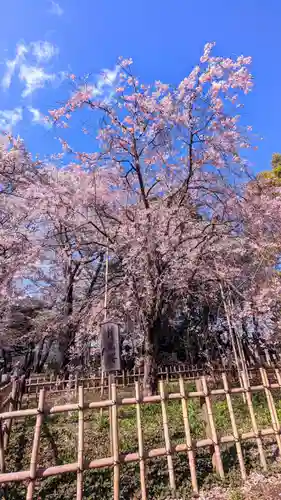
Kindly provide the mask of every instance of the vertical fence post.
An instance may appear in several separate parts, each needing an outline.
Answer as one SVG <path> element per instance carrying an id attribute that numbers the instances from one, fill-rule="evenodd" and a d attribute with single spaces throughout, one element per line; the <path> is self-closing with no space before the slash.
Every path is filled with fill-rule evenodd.
<path id="1" fill-rule="evenodd" d="M 101 374 L 101 379 L 100 394 L 100 398 L 102 401 L 104 394 L 104 380 L 105 376 L 103 368 Z M 103 408 L 100 408 L 100 415 L 102 418 L 103 414 Z"/>
<path id="2" fill-rule="evenodd" d="M 167 365 L 166 370 L 166 381 L 168 385 L 169 382 L 169 368 Z"/>
<path id="3" fill-rule="evenodd" d="M 5 471 L 5 460 L 4 443 L 4 438 L 3 427 L 3 423 L 4 422 L 0 421 L 0 467 L 1 473 L 4 473 Z"/>
<path id="4" fill-rule="evenodd" d="M 192 488 L 194 493 L 198 495 L 198 486 L 196 474 L 196 470 L 194 453 L 192 443 L 188 413 L 187 400 L 185 392 L 183 377 L 180 377 L 179 382 L 182 406 L 183 420 L 184 424 L 185 434 L 189 464 L 190 471 L 191 477 Z"/>
<path id="5" fill-rule="evenodd" d="M 141 423 L 140 397 L 140 385 L 138 380 L 135 384 L 136 407 L 137 427 L 138 437 L 139 459 L 140 474 L 141 490 L 141 496 L 142 500 L 146 500 L 147 498 L 146 486 L 145 473 L 144 448 L 143 443 L 143 437 Z"/>
<path id="6" fill-rule="evenodd" d="M 18 387 L 16 386 L 18 385 L 16 380 L 14 380 L 13 383 L 12 387 L 12 391 L 10 395 L 9 412 L 11 412 L 15 409 L 16 405 L 17 391 Z M 12 419 L 9 419 L 7 424 L 6 426 L 4 438 L 4 450 L 7 450 L 9 442 L 10 435 L 12 424 Z"/>
<path id="7" fill-rule="evenodd" d="M 84 404 L 84 391 L 83 386 L 79 386 L 78 391 L 78 403 L 79 407 L 78 414 L 78 460 L 77 483 L 77 500 L 83 500 L 83 479 L 84 457 L 84 408 L 83 410 Z"/>
<path id="8" fill-rule="evenodd" d="M 40 435 L 41 427 L 44 417 L 44 408 L 45 392 L 44 388 L 41 389 L 39 394 L 38 413 L 36 418 L 36 422 L 34 434 L 33 444 L 31 457 L 30 468 L 30 481 L 28 485 L 27 491 L 26 500 L 32 500 L 34 491 L 36 475 L 37 463 L 40 441 Z"/>
<path id="9" fill-rule="evenodd" d="M 173 464 L 171 451 L 171 447 L 169 435 L 168 423 L 166 406 L 164 386 L 163 380 L 160 380 L 159 383 L 161 402 L 162 415 L 164 435 L 166 451 L 168 468 L 170 487 L 173 493 L 176 488 L 175 482 L 175 478 Z"/>
<path id="10" fill-rule="evenodd" d="M 78 394 L 78 374 L 76 371 L 75 376 L 75 380 L 74 384 L 75 384 L 74 388 L 75 392 L 75 398 L 77 398 Z"/>
<path id="11" fill-rule="evenodd" d="M 5 473 L 5 459 L 4 442 L 3 423 L 4 422 L 0 421 L 0 467 L 1 473 Z M 2 485 L 2 489 L 3 499 L 4 500 L 8 499 L 7 485 Z"/>
<path id="12" fill-rule="evenodd" d="M 279 450 L 280 454 L 281 452 L 281 448 L 280 427 L 278 417 L 273 397 L 270 390 L 269 382 L 267 374 L 265 369 L 264 368 L 260 368 L 260 372 L 267 400 L 268 407 L 270 412 L 273 428 L 275 434 L 276 440 Z"/>
<path id="13" fill-rule="evenodd" d="M 248 382 L 244 373 L 242 373 L 244 387 L 246 396 L 246 400 L 251 420 L 252 424 L 252 428 L 255 435 L 257 445 L 260 457 L 261 464 L 264 470 L 267 470 L 267 465 L 260 435 L 259 431 L 257 426 L 256 419 L 253 407 L 251 394 L 250 389 Z"/>
<path id="14" fill-rule="evenodd" d="M 201 417 L 205 425 L 205 429 L 206 437 L 212 439 L 213 438 L 210 425 L 209 417 L 206 404 L 206 400 L 204 396 L 200 396 L 199 398 L 199 402 L 201 411 Z M 216 456 L 213 445 L 211 445 L 210 448 L 210 452 L 212 459 L 212 464 L 215 471 L 218 472 L 218 466 L 216 462 Z M 204 392 L 203 389 L 202 381 L 200 378 L 196 378 L 195 383 L 197 392 Z M 195 373 L 198 375 L 198 372 Z"/>
<path id="15" fill-rule="evenodd" d="M 112 405 L 110 405 L 108 409 L 109 415 L 109 429 L 110 439 L 109 448 L 109 452 L 112 457 L 113 454 L 113 445 L 112 438 L 113 434 L 112 425 Z M 112 400 L 113 396 L 112 395 L 112 389 L 113 377 L 111 373 L 109 373 L 108 376 L 108 399 L 111 400 Z"/>
<path id="16" fill-rule="evenodd" d="M 111 416 L 111 420 L 112 426 L 111 424 L 112 435 L 111 439 L 112 445 L 112 451 L 114 466 L 114 500 L 119 500 L 120 490 L 120 475 L 119 452 L 119 448 L 118 425 L 118 420 L 117 401 L 117 397 L 116 384 L 112 382 L 111 391 L 112 399 Z"/>
<path id="17" fill-rule="evenodd" d="M 218 440 L 217 434 L 215 426 L 213 417 L 211 401 L 207 384 L 206 377 L 202 375 L 202 385 L 206 403 L 206 407 L 212 440 L 214 444 L 214 453 L 217 471 L 221 479 L 224 479 L 224 472 L 223 467 Z"/>
<path id="18" fill-rule="evenodd" d="M 233 433 L 233 435 L 235 442 L 237 454 L 238 459 L 241 472 L 241 476 L 244 481 L 246 478 L 246 473 L 241 444 L 239 439 L 239 435 L 237 427 L 234 413 L 232 403 L 231 396 L 229 391 L 229 387 L 227 377 L 225 373 L 223 373 L 222 376 L 223 384 L 226 396 L 226 399 L 228 407 L 231 422 Z"/>

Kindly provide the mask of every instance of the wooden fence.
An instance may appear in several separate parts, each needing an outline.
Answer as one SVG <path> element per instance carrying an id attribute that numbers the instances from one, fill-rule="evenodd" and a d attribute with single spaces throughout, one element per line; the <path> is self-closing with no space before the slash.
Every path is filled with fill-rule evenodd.
<path id="1" fill-rule="evenodd" d="M 36 394 L 38 395 L 41 388 L 45 389 L 53 394 L 60 394 L 66 391 L 78 393 L 78 387 L 82 385 L 85 390 L 94 390 L 103 394 L 104 390 L 108 388 L 108 377 L 103 375 L 100 369 L 88 375 L 82 375 L 74 374 L 67 378 L 59 376 L 40 374 L 42 375 L 33 374 L 30 378 L 25 380 L 25 392 L 30 395 Z M 163 366 L 158 367 L 158 379 L 170 382 L 177 382 L 181 377 L 187 380 L 194 380 L 207 373 L 202 368 L 198 367 L 189 368 L 191 366 L 184 364 L 179 364 L 172 366 Z M 114 373 L 114 381 L 117 387 L 134 387 L 136 381 L 141 381 L 143 377 L 143 371 L 140 367 L 133 370 L 121 370 Z M 235 369 L 231 370 L 216 369 L 207 374 L 213 378 L 220 377 L 222 372 L 236 376 L 238 375 Z M 249 367 L 248 372 L 250 376 L 256 372 L 257 367 Z M 273 366 L 266 366 L 271 370 Z"/>
<path id="2" fill-rule="evenodd" d="M 196 391 L 187 392 L 182 375 L 178 379 L 178 392 L 168 393 L 165 387 L 165 380 L 159 380 L 159 393 L 153 396 L 142 396 L 139 380 L 135 382 L 133 397 L 118 398 L 118 386 L 113 382 L 109 392 L 110 396 L 107 400 L 85 402 L 83 386 L 79 386 L 77 402 L 49 407 L 45 403 L 46 389 L 40 388 L 37 408 L 18 409 L 15 403 L 19 389 L 17 385 L 13 384 L 11 397 L 0 410 L 0 483 L 4 489 L 7 483 L 16 482 L 27 482 L 26 500 L 32 500 L 37 479 L 73 472 L 77 473 L 77 500 L 83 499 L 83 472 L 90 469 L 113 468 L 113 480 L 114 500 L 120 499 L 120 469 L 123 464 L 138 463 L 140 473 L 141 495 L 142 500 L 147 500 L 146 460 L 158 457 L 166 457 L 170 489 L 174 493 L 177 488 L 173 460 L 174 455 L 180 452 L 186 452 L 193 492 L 198 494 L 198 485 L 196 463 L 196 451 L 202 448 L 210 449 L 219 478 L 224 479 L 224 470 L 221 452 L 222 445 L 233 444 L 236 449 L 242 480 L 247 478 L 242 446 L 246 440 L 255 440 L 262 469 L 267 470 L 267 463 L 264 448 L 264 439 L 269 436 L 274 438 L 281 454 L 280 423 L 272 391 L 281 388 L 281 374 L 278 367 L 269 373 L 265 368 L 259 368 L 260 385 L 250 385 L 247 377 L 243 376 L 243 387 L 234 387 L 226 373 L 220 373 L 221 388 L 214 388 L 210 379 L 203 375 L 197 379 Z M 78 412 L 77 449 L 77 461 L 47 468 L 38 466 L 38 455 L 40 443 L 40 433 L 44 419 L 47 415 L 64 414 L 68 412 Z M 7 449 L 7 438 L 5 442 L 5 428 L 9 427 L 10 433 L 12 421 L 32 417 L 36 417 L 31 457 L 29 469 L 15 472 L 5 472 L 5 453 Z M 100 409 L 108 409 L 110 417 L 111 456 L 86 461 L 84 457 L 84 416 L 86 411 Z M 145 450 L 143 436 L 141 409 L 142 405 L 160 405 L 165 447 Z M 138 444 L 138 452 L 124 454 L 120 452 L 118 433 L 119 424 L 118 408 L 134 405 Z M 167 414 L 167 405 L 169 401 L 180 401 L 185 439 L 182 443 L 175 445 L 171 444 Z M 206 427 L 206 435 L 205 439 L 195 440 L 192 436 L 187 402 L 199 398 L 205 411 Z M 232 434 L 219 436 L 216 428 L 212 406 L 212 399 L 219 397 L 226 401 L 231 423 Z M 251 432 L 239 433 L 233 408 L 233 396 L 244 394 L 252 428 Z M 261 430 L 258 427 L 252 399 L 253 393 L 265 393 L 272 426 Z"/>

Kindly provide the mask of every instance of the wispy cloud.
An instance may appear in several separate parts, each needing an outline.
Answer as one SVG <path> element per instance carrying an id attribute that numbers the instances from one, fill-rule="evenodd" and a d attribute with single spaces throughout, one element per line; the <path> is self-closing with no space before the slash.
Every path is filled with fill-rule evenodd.
<path id="1" fill-rule="evenodd" d="M 44 126 L 46 128 L 51 128 L 52 125 L 40 111 L 40 110 L 31 106 L 29 106 L 28 109 L 29 111 L 32 115 L 32 123 Z"/>
<path id="2" fill-rule="evenodd" d="M 56 1 L 51 0 L 51 7 L 49 11 L 51 13 L 55 15 L 60 16 L 64 13 L 64 11 L 59 4 L 60 3 L 54 2 Z"/>
<path id="3" fill-rule="evenodd" d="M 59 52 L 57 47 L 48 41 L 35 41 L 37 42 L 32 42 L 28 45 L 21 43 L 17 45 L 15 58 L 11 60 L 6 60 L 6 70 L 1 83 L 3 89 L 8 89 L 11 84 L 13 76 L 17 73 L 20 80 L 26 85 L 22 93 L 22 97 L 25 97 L 29 95 L 37 89 L 44 87 L 45 83 L 56 78 L 55 74 L 46 72 L 42 65 L 42 64 L 47 62 Z"/>
<path id="4" fill-rule="evenodd" d="M 43 88 L 46 83 L 55 79 L 56 75 L 52 74 L 46 73 L 43 68 L 34 66 L 29 66 L 22 64 L 20 68 L 19 79 L 25 83 L 25 87 L 22 93 L 22 97 L 25 97 L 31 94 L 36 90 L 40 88 Z"/>
<path id="5" fill-rule="evenodd" d="M 111 99 L 114 93 L 113 88 L 118 78 L 120 72 L 120 68 L 117 64 L 112 70 L 108 69 L 103 69 L 97 79 L 96 84 L 92 86 L 92 93 L 93 97 L 103 96 L 103 100 L 108 101 Z"/>
<path id="6" fill-rule="evenodd" d="M 16 124 L 22 120 L 23 116 L 22 112 L 22 108 L 18 107 L 11 110 L 6 110 L 0 111 L 0 130 L 3 131 L 10 131 Z"/>
<path id="7" fill-rule="evenodd" d="M 59 53 L 59 52 L 58 48 L 51 43 L 47 41 L 36 41 L 38 42 L 33 42 L 30 44 L 31 46 L 32 53 L 35 57 L 38 62 L 47 61 L 48 61 L 57 54 Z"/>
<path id="8" fill-rule="evenodd" d="M 105 86 L 103 85 L 108 85 L 113 86 L 116 81 L 120 71 L 120 68 L 117 64 L 113 70 L 105 69 L 102 70 L 100 80 L 99 78 L 100 85 Z"/>
<path id="9" fill-rule="evenodd" d="M 13 76 L 17 67 L 18 66 L 24 61 L 25 57 L 25 55 L 28 51 L 28 47 L 27 47 L 23 44 L 18 44 L 16 48 L 16 55 L 14 59 L 12 60 L 7 60 L 6 63 L 6 71 L 3 78 L 1 83 L 3 88 L 7 89 L 10 87 L 12 79 Z"/>

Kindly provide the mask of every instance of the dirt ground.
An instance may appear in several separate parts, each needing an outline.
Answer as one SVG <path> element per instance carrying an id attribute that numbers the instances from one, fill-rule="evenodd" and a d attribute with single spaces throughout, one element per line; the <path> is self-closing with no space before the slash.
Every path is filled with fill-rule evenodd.
<path id="1" fill-rule="evenodd" d="M 232 488 L 227 489 L 219 488 L 213 488 L 209 491 L 200 495 L 199 500 L 281 500 L 281 474 L 273 476 L 267 477 L 261 474 L 253 473 L 243 487 L 234 489 Z"/>

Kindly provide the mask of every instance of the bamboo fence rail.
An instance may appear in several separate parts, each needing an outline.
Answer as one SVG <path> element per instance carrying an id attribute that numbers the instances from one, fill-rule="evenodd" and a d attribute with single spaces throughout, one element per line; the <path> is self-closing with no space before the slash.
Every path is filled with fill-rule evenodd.
<path id="1" fill-rule="evenodd" d="M 25 380 L 25 392 L 31 398 L 35 395 L 38 397 L 40 389 L 44 387 L 46 391 L 51 391 L 53 395 L 59 395 L 67 392 L 72 392 L 78 397 L 78 387 L 82 385 L 85 390 L 91 391 L 94 390 L 100 393 L 101 399 L 110 384 L 107 377 L 99 370 L 88 376 L 79 376 L 76 374 L 67 378 L 58 376 L 38 375 L 33 375 L 28 379 Z M 177 383 L 181 377 L 187 380 L 195 380 L 206 373 L 200 368 L 191 368 L 186 365 L 174 365 L 176 366 L 158 367 L 158 379 L 172 383 Z M 143 374 L 142 369 L 135 369 L 131 371 L 125 370 L 114 373 L 114 380 L 117 388 L 134 387 L 136 381 L 141 381 Z M 238 379 L 236 370 L 228 370 L 216 369 L 207 374 L 214 380 L 221 379 L 222 373 L 226 373 L 230 376 Z M 259 368 L 254 366 L 248 368 L 248 373 L 251 381 Z M 275 368 L 272 364 L 266 367 L 269 373 L 273 373 Z"/>
<path id="2" fill-rule="evenodd" d="M 186 464 L 189 469 L 192 488 L 194 493 L 198 494 L 198 484 L 196 466 L 196 450 L 203 448 L 213 450 L 218 474 L 223 480 L 224 468 L 221 453 L 222 444 L 235 444 L 242 479 L 246 479 L 246 473 L 242 445 L 245 440 L 255 440 L 261 464 L 265 471 L 268 465 L 266 461 L 264 449 L 264 438 L 270 436 L 274 438 L 281 452 L 280 434 L 281 430 L 272 390 L 281 390 L 281 375 L 278 367 L 274 371 L 274 381 L 265 368 L 259 368 L 261 384 L 251 385 L 245 376 L 242 387 L 235 387 L 231 385 L 225 372 L 220 375 L 221 388 L 211 388 L 207 376 L 200 377 L 198 386 L 203 390 L 186 391 L 183 375 L 178 378 L 179 392 L 168 393 L 165 389 L 165 380 L 159 380 L 159 393 L 152 396 L 142 395 L 139 381 L 135 381 L 134 397 L 118 398 L 118 386 L 112 382 L 109 400 L 85 402 L 83 386 L 79 386 L 77 402 L 49 407 L 45 403 L 46 392 L 44 387 L 40 388 L 37 408 L 19 409 L 16 401 L 19 388 L 14 382 L 10 403 L 8 407 L 2 408 L 0 415 L 0 483 L 4 489 L 9 482 L 27 482 L 26 500 L 31 500 L 34 496 L 37 479 L 73 472 L 77 474 L 77 500 L 83 499 L 83 472 L 92 469 L 113 468 L 113 499 L 118 500 L 120 496 L 120 471 L 122 464 L 137 463 L 140 470 L 141 496 L 142 500 L 147 500 L 146 460 L 158 457 L 166 457 L 168 474 L 171 491 L 175 492 L 177 488 L 173 457 L 177 453 L 186 452 Z M 78 414 L 77 447 L 77 462 L 55 466 L 38 467 L 38 457 L 41 429 L 45 416 L 70 412 L 75 410 Z M 7 447 L 2 427 L 17 419 L 24 419 L 34 415 L 36 419 L 30 465 L 28 470 L 5 472 L 5 454 Z M 111 456 L 86 461 L 84 455 L 85 432 L 84 427 L 85 411 L 108 408 L 111 415 Z M 145 450 L 141 417 L 141 407 L 148 404 L 153 405 L 160 404 L 165 447 Z M 119 443 L 119 427 L 118 408 L 134 404 L 135 408 L 138 448 L 138 452 L 121 454 Z M 206 406 L 205 410 L 208 420 L 206 424 L 206 438 L 197 440 L 192 438 L 188 412 L 188 401 L 197 398 L 203 399 Z M 174 445 L 170 441 L 167 407 L 168 401 L 177 401 L 181 402 L 185 442 Z M 213 414 L 212 400 L 218 396 L 226 401 L 231 423 L 232 435 L 218 435 Z M 239 434 L 231 398 L 244 394 L 253 430 Z M 272 427 L 258 429 L 252 398 L 253 393 L 264 393 L 272 422 Z"/>

